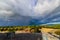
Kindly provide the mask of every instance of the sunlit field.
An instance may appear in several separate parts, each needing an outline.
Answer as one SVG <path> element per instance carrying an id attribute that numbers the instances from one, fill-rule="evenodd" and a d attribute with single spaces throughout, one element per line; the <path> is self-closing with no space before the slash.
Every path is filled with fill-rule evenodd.
<path id="1" fill-rule="evenodd" d="M 23 26 L 0 26 L 0 31 L 1 33 L 8 32 L 13 32 L 13 31 L 17 33 L 38 33 L 42 31 L 47 32 L 51 32 L 52 33 L 56 31 L 60 31 L 60 24 L 57 24 L 53 25 L 35 25 Z"/>

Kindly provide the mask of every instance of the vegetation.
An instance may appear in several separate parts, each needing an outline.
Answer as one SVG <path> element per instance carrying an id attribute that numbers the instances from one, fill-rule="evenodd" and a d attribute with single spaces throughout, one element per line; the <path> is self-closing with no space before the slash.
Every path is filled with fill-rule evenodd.
<path id="1" fill-rule="evenodd" d="M 58 30 L 54 33 L 58 35 L 59 35 L 59 40 L 60 40 L 60 30 Z"/>
<path id="2" fill-rule="evenodd" d="M 56 29 L 60 29 L 60 24 L 55 24 L 51 25 L 41 25 L 41 27 L 46 28 L 51 28 Z"/>
<path id="3" fill-rule="evenodd" d="M 0 31 L 11 31 L 9 32 L 14 31 L 18 31 L 23 30 L 27 28 L 31 28 L 30 29 L 34 28 L 34 30 L 38 30 L 36 29 L 41 27 L 39 27 L 34 25 L 30 26 L 0 26 Z"/>
<path id="4" fill-rule="evenodd" d="M 38 27 L 39 29 L 44 28 L 51 28 L 56 29 L 60 29 L 60 24 L 56 24 L 54 25 L 35 25 L 23 26 L 0 26 L 0 31 L 18 31 L 22 29 L 28 28 L 32 29 L 33 27 L 36 31 Z"/>
<path id="5" fill-rule="evenodd" d="M 60 30 L 58 30 L 54 32 L 56 33 L 54 34 L 60 35 Z"/>

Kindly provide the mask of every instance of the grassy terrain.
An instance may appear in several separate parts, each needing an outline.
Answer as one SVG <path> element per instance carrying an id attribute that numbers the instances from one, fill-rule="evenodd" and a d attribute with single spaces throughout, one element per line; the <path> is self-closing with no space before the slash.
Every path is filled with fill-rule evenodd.
<path id="1" fill-rule="evenodd" d="M 60 29 L 60 24 L 54 24 L 52 25 L 40 25 L 44 28 L 51 28 L 56 29 Z"/>

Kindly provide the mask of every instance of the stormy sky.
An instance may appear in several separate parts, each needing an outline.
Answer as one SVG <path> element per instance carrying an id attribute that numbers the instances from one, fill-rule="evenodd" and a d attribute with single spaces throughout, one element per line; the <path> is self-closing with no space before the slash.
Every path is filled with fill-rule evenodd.
<path id="1" fill-rule="evenodd" d="M 47 24 L 60 24 L 60 0 L 0 0 L 0 26 L 8 26 L 21 25 L 21 26 L 26 25 L 34 25 Z"/>

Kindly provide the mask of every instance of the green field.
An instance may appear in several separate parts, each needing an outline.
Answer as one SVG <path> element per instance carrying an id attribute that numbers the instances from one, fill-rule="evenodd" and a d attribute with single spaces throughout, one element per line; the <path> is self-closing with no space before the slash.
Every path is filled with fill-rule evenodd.
<path id="1" fill-rule="evenodd" d="M 51 25 L 40 25 L 44 28 L 51 28 L 56 29 L 60 29 L 60 24 L 53 24 Z"/>

